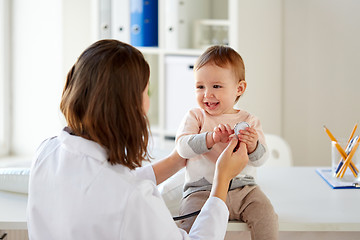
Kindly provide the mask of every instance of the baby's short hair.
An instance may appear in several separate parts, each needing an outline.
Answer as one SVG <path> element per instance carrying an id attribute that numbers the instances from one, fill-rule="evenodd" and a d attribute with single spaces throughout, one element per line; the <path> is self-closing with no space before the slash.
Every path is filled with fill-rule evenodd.
<path id="1" fill-rule="evenodd" d="M 198 70 L 207 64 L 211 63 L 223 68 L 229 67 L 233 70 L 235 75 L 239 82 L 245 80 L 245 68 L 244 63 L 242 58 L 235 50 L 228 46 L 220 45 L 215 45 L 208 48 L 198 59 L 195 65 L 194 70 Z"/>

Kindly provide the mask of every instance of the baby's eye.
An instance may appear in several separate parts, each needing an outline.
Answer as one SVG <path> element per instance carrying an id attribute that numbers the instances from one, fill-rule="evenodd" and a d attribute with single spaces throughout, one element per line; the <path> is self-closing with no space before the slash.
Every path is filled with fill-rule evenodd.
<path id="1" fill-rule="evenodd" d="M 205 87 L 201 85 L 199 85 L 195 87 L 198 89 L 203 89 Z"/>
<path id="2" fill-rule="evenodd" d="M 219 85 L 214 85 L 213 88 L 221 88 L 221 86 Z"/>

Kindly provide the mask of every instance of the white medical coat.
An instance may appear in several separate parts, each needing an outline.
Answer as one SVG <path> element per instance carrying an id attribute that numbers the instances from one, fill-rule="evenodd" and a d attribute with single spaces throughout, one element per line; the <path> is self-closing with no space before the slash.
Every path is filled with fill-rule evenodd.
<path id="1" fill-rule="evenodd" d="M 170 214 L 155 185 L 155 177 L 151 164 L 133 171 L 121 165 L 112 165 L 108 163 L 106 150 L 98 144 L 80 137 L 74 136 L 63 130 L 59 136 L 45 141 L 39 148 L 31 169 L 30 176 L 28 206 L 28 227 L 30 240 L 60 240 L 82 239 L 87 240 L 122 239 L 131 240 L 152 239 L 156 240 L 191 239 L 223 239 L 225 234 L 228 216 L 228 210 L 224 202 L 216 197 L 212 197 L 208 199 L 189 234 L 177 227 Z"/>

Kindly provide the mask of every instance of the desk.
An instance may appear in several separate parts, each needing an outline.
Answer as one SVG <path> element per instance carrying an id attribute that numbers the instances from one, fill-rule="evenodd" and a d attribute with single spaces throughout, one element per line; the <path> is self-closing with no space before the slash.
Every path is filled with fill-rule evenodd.
<path id="1" fill-rule="evenodd" d="M 26 217 L 27 195 L 23 194 L 12 193 L 4 191 L 0 191 L 0 230 L 14 230 L 27 229 Z"/>
<path id="2" fill-rule="evenodd" d="M 279 218 L 279 231 L 360 231 L 360 189 L 332 189 L 315 171 L 316 167 L 289 167 L 291 168 L 281 167 L 258 168 L 257 181 L 260 187 L 270 199 Z M 229 222 L 228 231 L 241 231 L 248 230 L 246 224 L 233 222 Z"/>
<path id="3" fill-rule="evenodd" d="M 331 189 L 327 184 L 315 171 L 316 167 L 297 167 L 285 168 L 277 167 L 275 168 L 259 168 L 257 180 L 260 186 L 270 199 L 279 217 L 279 231 L 360 231 L 360 189 Z M 5 192 L 0 191 L 0 229 L 27 229 L 26 220 L 26 211 L 27 195 Z M 246 224 L 237 222 L 229 222 L 228 231 L 244 231 L 248 230 Z"/>

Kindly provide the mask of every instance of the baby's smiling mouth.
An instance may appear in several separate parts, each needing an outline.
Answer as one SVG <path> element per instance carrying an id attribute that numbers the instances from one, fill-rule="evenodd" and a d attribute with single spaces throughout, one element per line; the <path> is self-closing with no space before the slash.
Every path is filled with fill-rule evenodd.
<path id="1" fill-rule="evenodd" d="M 216 107 L 219 103 L 220 102 L 205 102 L 205 105 L 209 108 L 211 109 Z"/>

